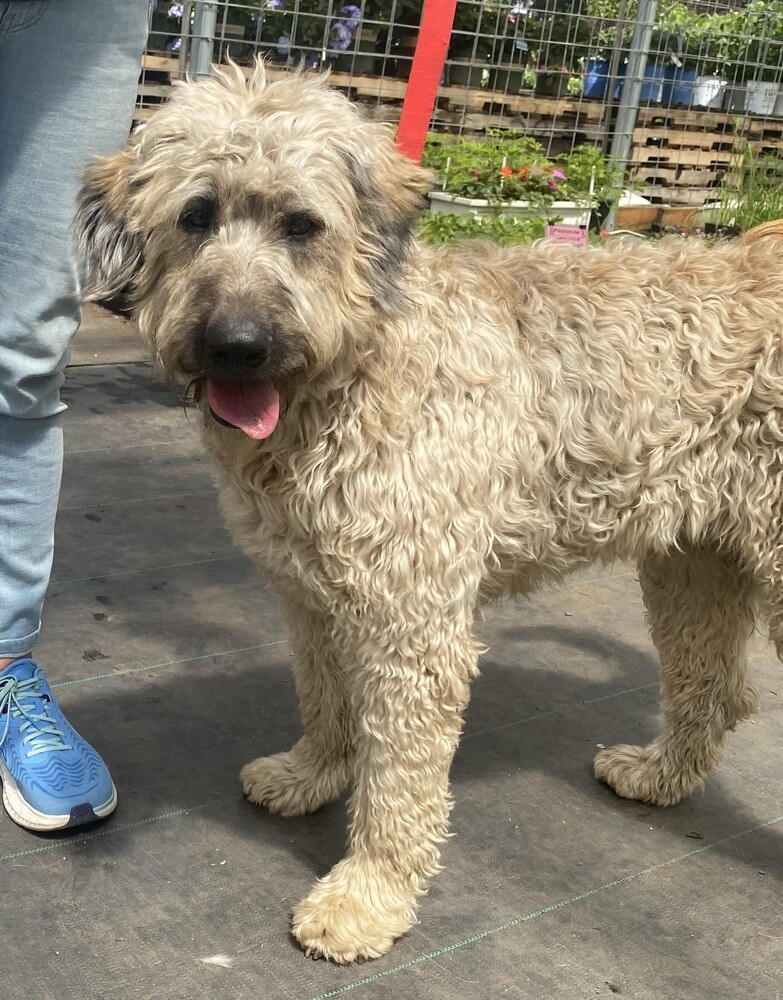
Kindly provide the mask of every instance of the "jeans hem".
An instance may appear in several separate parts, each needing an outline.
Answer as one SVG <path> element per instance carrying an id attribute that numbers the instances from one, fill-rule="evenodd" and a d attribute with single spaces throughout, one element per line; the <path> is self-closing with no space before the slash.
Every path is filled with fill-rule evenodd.
<path id="1" fill-rule="evenodd" d="M 38 638 L 40 634 L 40 624 L 38 628 L 27 636 L 17 639 L 0 640 L 0 658 L 6 658 L 14 656 L 20 656 L 30 651 Z"/>

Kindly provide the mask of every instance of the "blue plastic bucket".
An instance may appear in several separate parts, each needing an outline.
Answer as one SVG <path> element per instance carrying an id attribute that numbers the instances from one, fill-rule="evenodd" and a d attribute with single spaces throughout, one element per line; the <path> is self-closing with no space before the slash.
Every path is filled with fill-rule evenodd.
<path id="1" fill-rule="evenodd" d="M 640 97 L 640 101 L 645 101 L 659 103 L 662 98 L 664 77 L 666 68 L 664 64 L 657 62 L 647 64 L 641 88 Z"/>
<path id="2" fill-rule="evenodd" d="M 608 81 L 609 60 L 601 58 L 594 58 L 586 60 L 583 81 L 583 94 L 586 98 L 603 99 L 606 93 Z"/>
<path id="3" fill-rule="evenodd" d="M 664 104 L 692 106 L 693 101 L 697 71 L 696 67 L 678 67 L 671 64 L 665 68 L 662 98 Z"/>

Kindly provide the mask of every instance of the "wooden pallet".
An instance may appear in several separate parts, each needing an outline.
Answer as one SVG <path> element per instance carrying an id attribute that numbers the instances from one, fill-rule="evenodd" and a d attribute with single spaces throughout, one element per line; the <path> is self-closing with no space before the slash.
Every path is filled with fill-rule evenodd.
<path id="1" fill-rule="evenodd" d="M 592 123 L 591 131 L 595 132 L 601 117 L 600 103 L 564 98 L 549 98 L 481 89 L 470 89 L 452 85 L 439 88 L 437 98 L 437 112 L 443 122 L 457 125 L 483 131 L 489 124 L 510 127 L 511 119 L 529 121 L 534 129 L 543 132 L 545 126 L 551 132 L 553 125 L 564 132 L 573 132 L 575 127 Z M 400 108 L 407 89 L 407 81 L 395 78 L 355 75 L 333 72 L 330 78 L 331 85 L 347 93 L 358 103 L 366 105 L 372 102 L 388 108 L 388 121 L 398 121 Z M 176 56 L 150 53 L 144 56 L 142 64 L 142 78 L 138 89 L 137 118 L 142 119 L 154 111 L 154 105 L 167 97 L 172 82 L 179 75 L 179 60 Z M 267 72 L 270 79 L 279 79 L 290 71 L 269 63 Z M 154 82 L 148 83 L 147 76 L 155 76 Z"/>
<path id="2" fill-rule="evenodd" d="M 729 133 L 733 134 L 738 120 L 742 125 L 742 132 L 756 138 L 763 138 L 765 134 L 770 138 L 783 138 L 783 119 L 767 118 L 751 118 L 737 112 L 664 108 L 652 105 L 640 107 L 637 119 L 637 126 L 665 127 L 671 131 L 699 131 L 710 130 L 724 134 Z"/>
<path id="3" fill-rule="evenodd" d="M 648 199 L 654 207 L 671 207 L 675 208 L 686 207 L 700 208 L 707 203 L 717 201 L 719 197 L 718 188 L 684 188 L 669 187 L 664 189 L 654 186 L 635 188 L 635 193 L 639 194 Z"/>
<path id="4" fill-rule="evenodd" d="M 732 174 L 739 164 L 741 152 L 748 147 L 758 154 L 770 152 L 778 155 L 783 147 L 783 121 L 749 118 L 728 113 L 646 107 L 640 110 L 633 135 L 629 159 L 629 180 L 638 192 L 656 204 L 683 206 L 700 205 L 715 198 L 722 179 Z"/>
<path id="5" fill-rule="evenodd" d="M 150 117 L 170 95 L 173 81 L 179 78 L 179 60 L 177 56 L 165 54 L 145 53 L 142 58 L 140 77 L 137 89 L 137 98 L 133 118 L 135 123 L 143 121 Z"/>
<path id="6" fill-rule="evenodd" d="M 681 206 L 700 205 L 715 198 L 722 177 L 732 170 L 740 150 L 747 145 L 757 154 L 778 153 L 783 149 L 783 119 L 753 119 L 727 112 L 711 112 L 663 108 L 651 105 L 640 108 L 630 148 L 628 178 L 634 189 L 654 203 Z M 605 109 L 601 102 L 570 98 L 550 98 L 450 85 L 439 88 L 433 122 L 444 131 L 481 134 L 489 127 L 520 129 L 537 138 L 546 140 L 551 156 L 575 142 L 598 142 L 603 138 L 602 121 Z M 334 72 L 329 81 L 362 106 L 370 119 L 394 123 L 398 121 L 408 82 L 397 78 L 356 75 Z M 135 117 L 138 122 L 148 118 L 170 94 L 172 82 L 179 77 L 179 58 L 173 54 L 149 53 L 144 56 Z M 290 70 L 270 63 L 266 71 L 271 79 L 283 78 Z"/>

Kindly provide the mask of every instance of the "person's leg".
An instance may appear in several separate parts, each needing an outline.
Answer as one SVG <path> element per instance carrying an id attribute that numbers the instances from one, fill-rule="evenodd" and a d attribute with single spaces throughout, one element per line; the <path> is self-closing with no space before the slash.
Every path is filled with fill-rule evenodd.
<path id="1" fill-rule="evenodd" d="M 20 676 L 40 629 L 40 615 L 51 568 L 54 525 L 62 462 L 59 392 L 69 344 L 79 324 L 79 296 L 71 249 L 71 224 L 80 174 L 93 156 L 115 151 L 128 135 L 147 23 L 147 0 L 0 0 L 0 337 L 0 708 L 6 707 L 6 728 L 0 727 L 0 764 L 7 807 L 13 736 L 25 742 L 24 760 L 43 762 L 58 742 L 53 736 L 30 743 L 31 728 L 52 729 L 55 710 L 40 709 L 44 681 Z M 73 754 L 87 745 L 73 735 L 60 744 L 74 743 Z M 63 765 L 69 753 L 58 746 L 57 761 Z M 84 820 L 68 816 L 67 807 L 58 819 Z"/>
<path id="2" fill-rule="evenodd" d="M 52 559 L 54 523 L 59 490 L 62 459 L 62 434 L 59 415 L 36 419 L 25 419 L 0 414 L 0 581 L 0 671 L 18 657 L 30 653 L 40 628 L 40 614 Z"/>

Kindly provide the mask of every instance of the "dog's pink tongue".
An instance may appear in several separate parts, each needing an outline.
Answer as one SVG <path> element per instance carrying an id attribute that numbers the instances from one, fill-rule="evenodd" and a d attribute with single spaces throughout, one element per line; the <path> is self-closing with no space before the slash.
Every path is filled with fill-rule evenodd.
<path id="1" fill-rule="evenodd" d="M 252 438 L 259 440 L 268 437 L 274 429 L 279 419 L 279 396 L 277 391 L 270 383 L 240 383 L 221 379 L 207 378 L 208 402 L 215 414 L 227 423 L 239 429 Z"/>

